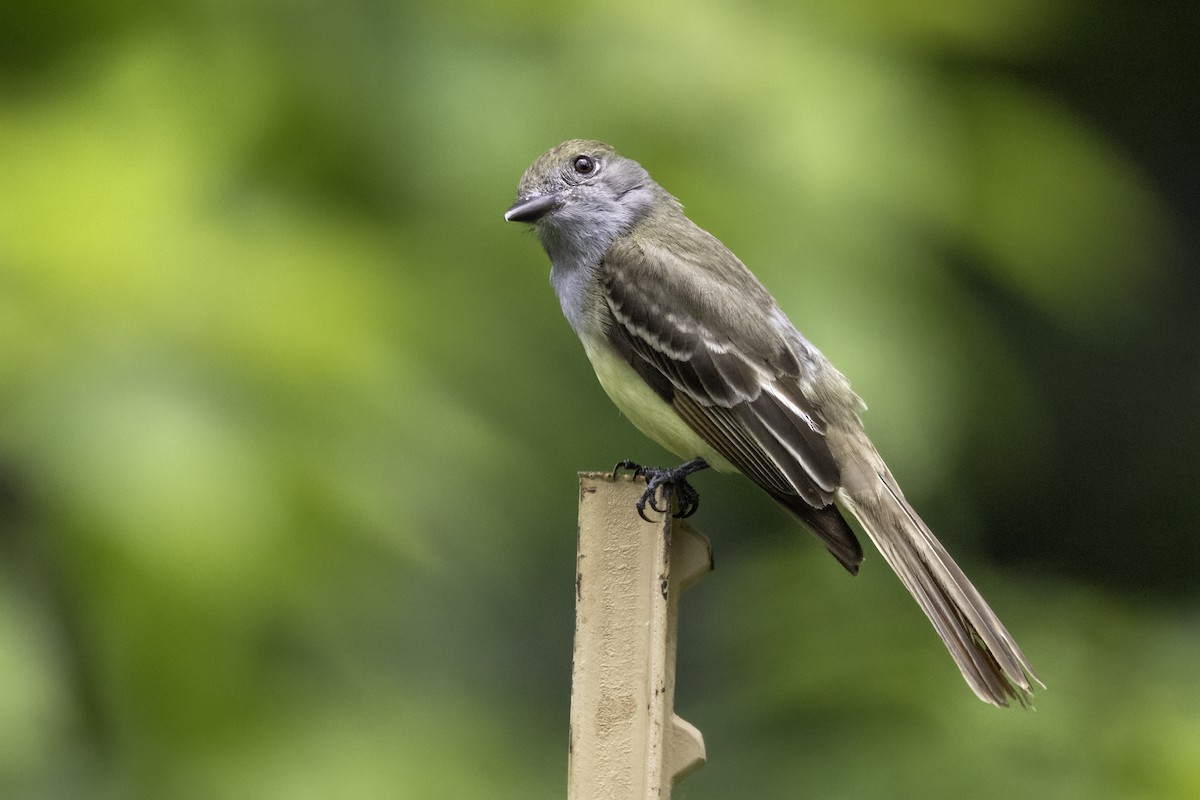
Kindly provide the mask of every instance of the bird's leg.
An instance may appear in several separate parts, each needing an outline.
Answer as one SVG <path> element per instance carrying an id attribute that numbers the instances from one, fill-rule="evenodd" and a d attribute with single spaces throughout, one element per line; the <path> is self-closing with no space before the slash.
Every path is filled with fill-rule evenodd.
<path id="1" fill-rule="evenodd" d="M 666 514 L 671 508 L 671 494 L 675 493 L 679 510 L 673 515 L 678 518 L 686 518 L 695 513 L 699 505 L 699 493 L 687 482 L 687 477 L 693 473 L 709 467 L 708 463 L 702 458 L 695 458 L 674 468 L 646 467 L 629 460 L 624 460 L 615 465 L 613 472 L 614 478 L 621 469 L 631 469 L 634 477 L 644 476 L 647 482 L 647 488 L 635 505 L 639 514 L 645 521 L 650 522 L 644 512 L 647 503 L 655 511 Z M 664 490 L 665 508 L 659 508 L 656 501 L 656 491 L 661 486 Z"/>

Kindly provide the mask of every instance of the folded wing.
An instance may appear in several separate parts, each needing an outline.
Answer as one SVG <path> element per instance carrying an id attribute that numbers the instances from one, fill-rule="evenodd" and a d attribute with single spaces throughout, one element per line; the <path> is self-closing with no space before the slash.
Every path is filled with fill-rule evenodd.
<path id="1" fill-rule="evenodd" d="M 774 324 L 774 315 L 780 315 L 773 299 L 728 250 L 718 247 L 725 264 L 712 264 L 714 247 L 701 258 L 653 247 L 632 236 L 613 247 L 604 261 L 601 285 L 608 314 L 605 324 L 610 343 L 703 440 L 810 527 L 849 571 L 856 572 L 863 554 L 856 538 L 832 501 L 840 483 L 840 470 L 825 438 L 825 418 L 802 390 L 802 365 L 786 332 Z"/>

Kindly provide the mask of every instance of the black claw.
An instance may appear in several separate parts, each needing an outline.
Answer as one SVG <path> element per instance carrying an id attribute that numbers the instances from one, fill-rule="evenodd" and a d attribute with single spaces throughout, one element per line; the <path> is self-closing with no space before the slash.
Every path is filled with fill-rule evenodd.
<path id="1" fill-rule="evenodd" d="M 686 518 L 691 516 L 698 510 L 699 504 L 699 493 L 686 481 L 677 486 L 677 498 L 679 506 L 679 512 L 675 515 L 679 518 Z"/>
<path id="2" fill-rule="evenodd" d="M 638 477 L 644 474 L 644 467 L 637 463 L 631 460 L 622 460 L 615 465 L 612 472 L 613 478 L 616 478 L 619 472 L 624 469 L 632 470 L 633 477 Z"/>
<path id="3" fill-rule="evenodd" d="M 631 469 L 634 477 L 646 477 L 647 489 L 636 502 L 635 507 L 640 517 L 647 522 L 653 522 L 644 514 L 647 503 L 657 513 L 666 513 L 672 508 L 672 495 L 679 508 L 673 515 L 677 518 L 691 517 L 699 508 L 699 494 L 687 480 L 687 476 L 697 471 L 707 468 L 708 464 L 700 457 L 673 468 L 645 467 L 629 460 L 618 462 L 613 471 L 614 478 L 623 469 Z M 663 487 L 664 508 L 659 507 L 657 499 L 657 489 Z"/>
<path id="4" fill-rule="evenodd" d="M 635 504 L 635 507 L 639 515 L 645 522 L 649 523 L 653 522 L 645 515 L 646 496 L 644 493 Z"/>

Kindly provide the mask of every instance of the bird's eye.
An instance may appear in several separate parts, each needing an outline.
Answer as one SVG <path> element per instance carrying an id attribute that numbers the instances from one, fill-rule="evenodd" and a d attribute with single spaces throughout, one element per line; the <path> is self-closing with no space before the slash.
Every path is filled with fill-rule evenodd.
<path id="1" fill-rule="evenodd" d="M 572 165 L 575 172 L 580 175 L 585 176 L 593 174 L 597 167 L 596 161 L 590 157 L 585 155 L 579 155 L 574 158 Z"/>

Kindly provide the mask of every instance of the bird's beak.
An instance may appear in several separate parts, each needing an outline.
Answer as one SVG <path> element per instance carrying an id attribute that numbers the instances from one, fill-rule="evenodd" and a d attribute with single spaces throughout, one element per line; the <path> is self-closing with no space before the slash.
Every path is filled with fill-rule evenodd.
<path id="1" fill-rule="evenodd" d="M 558 207 L 563 203 L 558 193 L 555 193 L 540 195 L 534 195 L 519 199 L 512 207 L 505 212 L 504 217 L 505 221 L 511 221 L 532 223 Z"/>

